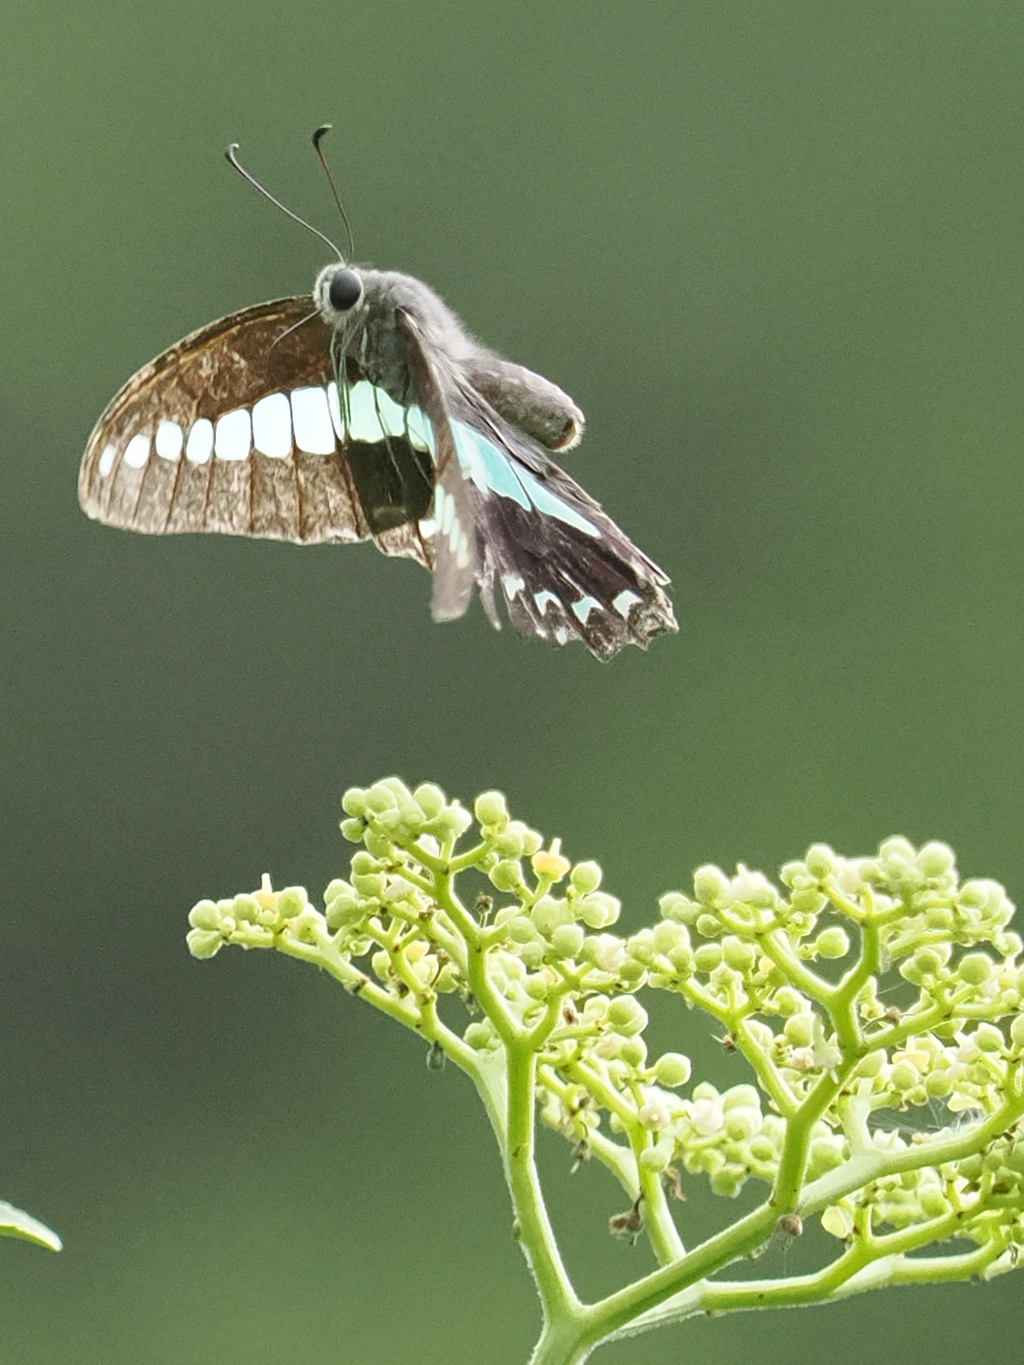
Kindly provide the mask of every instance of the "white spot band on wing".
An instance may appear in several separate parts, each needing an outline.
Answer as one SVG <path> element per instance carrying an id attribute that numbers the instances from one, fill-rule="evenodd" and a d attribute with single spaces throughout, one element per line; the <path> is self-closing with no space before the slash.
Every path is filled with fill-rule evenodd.
<path id="1" fill-rule="evenodd" d="M 141 433 L 132 437 L 127 446 L 124 453 L 124 462 L 129 468 L 138 469 L 143 467 L 148 461 L 150 450 L 150 438 L 148 433 Z"/>
<path id="2" fill-rule="evenodd" d="M 296 444 L 305 452 L 316 455 L 330 455 L 336 451 L 336 439 L 328 405 L 327 393 L 324 387 L 318 386 L 293 390 L 291 394 L 292 417 Z"/>
<path id="3" fill-rule="evenodd" d="M 163 459 L 174 462 L 180 458 L 184 443 L 184 436 L 181 426 L 176 422 L 165 420 L 158 425 L 155 438 L 155 444 L 156 454 Z"/>
<path id="4" fill-rule="evenodd" d="M 186 445 L 186 458 L 189 462 L 199 465 L 207 463 L 210 459 L 213 448 L 213 425 L 207 418 L 199 418 L 193 425 L 190 431 Z"/>
<path id="5" fill-rule="evenodd" d="M 239 408 L 231 411 L 219 417 L 216 424 L 214 446 L 216 457 L 223 461 L 242 461 L 248 458 L 251 450 L 251 420 L 248 408 Z"/>
<path id="6" fill-rule="evenodd" d="M 443 488 L 437 487 L 435 491 L 435 516 L 440 532 L 444 536 L 448 535 L 455 521 L 455 506 L 454 497 L 446 492 Z"/>
<path id="7" fill-rule="evenodd" d="M 640 603 L 642 600 L 640 596 L 630 590 L 626 589 L 621 592 L 613 599 L 612 604 L 613 609 L 623 618 L 627 618 L 631 607 L 636 604 Z"/>
<path id="8" fill-rule="evenodd" d="M 548 604 L 553 604 L 557 607 L 559 604 L 559 600 L 556 595 L 547 590 L 543 590 L 534 594 L 534 598 L 538 611 L 543 614 Z"/>
<path id="9" fill-rule="evenodd" d="M 365 380 L 360 380 L 350 388 L 348 396 L 348 429 L 351 440 L 377 444 L 390 436 L 394 437 L 405 436 L 405 412 L 383 389 Z"/>
<path id="10" fill-rule="evenodd" d="M 287 396 L 280 392 L 263 397 L 252 408 L 253 444 L 258 451 L 270 458 L 288 458 L 292 453 L 292 434 L 291 409 Z"/>
<path id="11" fill-rule="evenodd" d="M 432 424 L 430 420 L 417 405 L 412 405 L 406 411 L 406 435 L 409 442 L 413 447 L 426 451 L 436 458 L 436 450 Z"/>
<path id="12" fill-rule="evenodd" d="M 109 442 L 101 454 L 98 466 L 99 474 L 104 478 L 108 477 L 113 469 L 117 453 L 115 446 Z"/>
<path id="13" fill-rule="evenodd" d="M 586 625 L 590 615 L 593 611 L 600 609 L 600 604 L 598 600 L 591 596 L 585 595 L 572 604 L 572 610 L 582 624 Z"/>

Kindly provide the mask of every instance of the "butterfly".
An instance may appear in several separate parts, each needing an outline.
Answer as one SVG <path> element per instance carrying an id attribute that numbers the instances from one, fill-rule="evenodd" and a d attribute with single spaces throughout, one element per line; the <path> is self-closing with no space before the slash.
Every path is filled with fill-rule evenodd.
<path id="1" fill-rule="evenodd" d="M 373 541 L 385 554 L 411 557 L 433 572 L 432 616 L 440 621 L 461 617 L 477 589 L 491 623 L 500 628 L 495 599 L 499 592 L 510 620 L 522 634 L 562 643 L 579 638 L 600 659 L 677 627 L 663 573 L 550 457 L 577 444 L 584 429 L 584 415 L 566 393 L 548 380 L 480 345 L 432 288 L 410 275 L 351 265 L 340 257 L 318 273 L 312 294 L 275 300 L 230 314 L 180 341 L 137 372 L 112 399 L 89 438 L 79 476 L 79 501 L 87 515 L 104 523 L 152 534 L 207 531 L 308 543 Z"/>

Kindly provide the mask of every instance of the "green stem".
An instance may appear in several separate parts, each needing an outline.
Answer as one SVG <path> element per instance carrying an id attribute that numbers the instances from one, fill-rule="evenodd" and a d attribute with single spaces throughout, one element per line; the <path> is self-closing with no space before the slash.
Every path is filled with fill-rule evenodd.
<path id="1" fill-rule="evenodd" d="M 536 1281 L 547 1324 L 557 1323 L 579 1308 L 580 1304 L 563 1265 L 548 1217 L 535 1163 L 535 1088 L 536 1056 L 522 1040 L 506 1045 L 507 1103 L 506 1140 L 506 1173 L 519 1230 L 520 1242 Z"/>

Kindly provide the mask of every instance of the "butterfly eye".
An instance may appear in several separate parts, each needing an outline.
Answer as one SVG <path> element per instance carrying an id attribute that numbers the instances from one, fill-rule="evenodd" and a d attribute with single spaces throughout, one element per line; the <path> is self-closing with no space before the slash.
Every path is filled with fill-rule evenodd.
<path id="1" fill-rule="evenodd" d="M 363 291 L 362 282 L 356 273 L 347 269 L 340 269 L 332 276 L 328 291 L 329 301 L 333 309 L 339 312 L 348 312 L 359 300 Z"/>

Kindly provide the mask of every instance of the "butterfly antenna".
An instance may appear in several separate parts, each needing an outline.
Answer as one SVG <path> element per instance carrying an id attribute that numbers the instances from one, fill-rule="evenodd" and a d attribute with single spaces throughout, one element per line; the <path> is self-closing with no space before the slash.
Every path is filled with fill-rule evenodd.
<path id="1" fill-rule="evenodd" d="M 288 216 L 325 242 L 335 253 L 344 265 L 345 259 L 335 244 L 321 232 L 289 209 L 272 194 L 249 172 L 241 164 L 237 156 L 239 143 L 232 143 L 227 148 L 225 154 L 228 161 L 243 177 L 271 202 Z"/>
<path id="2" fill-rule="evenodd" d="M 351 227 L 334 179 L 321 146 L 321 142 L 326 133 L 331 130 L 332 125 L 328 123 L 320 126 L 313 132 L 312 139 L 315 150 L 328 179 L 333 195 L 346 229 L 348 240 L 350 262 L 354 257 L 354 242 Z"/>

